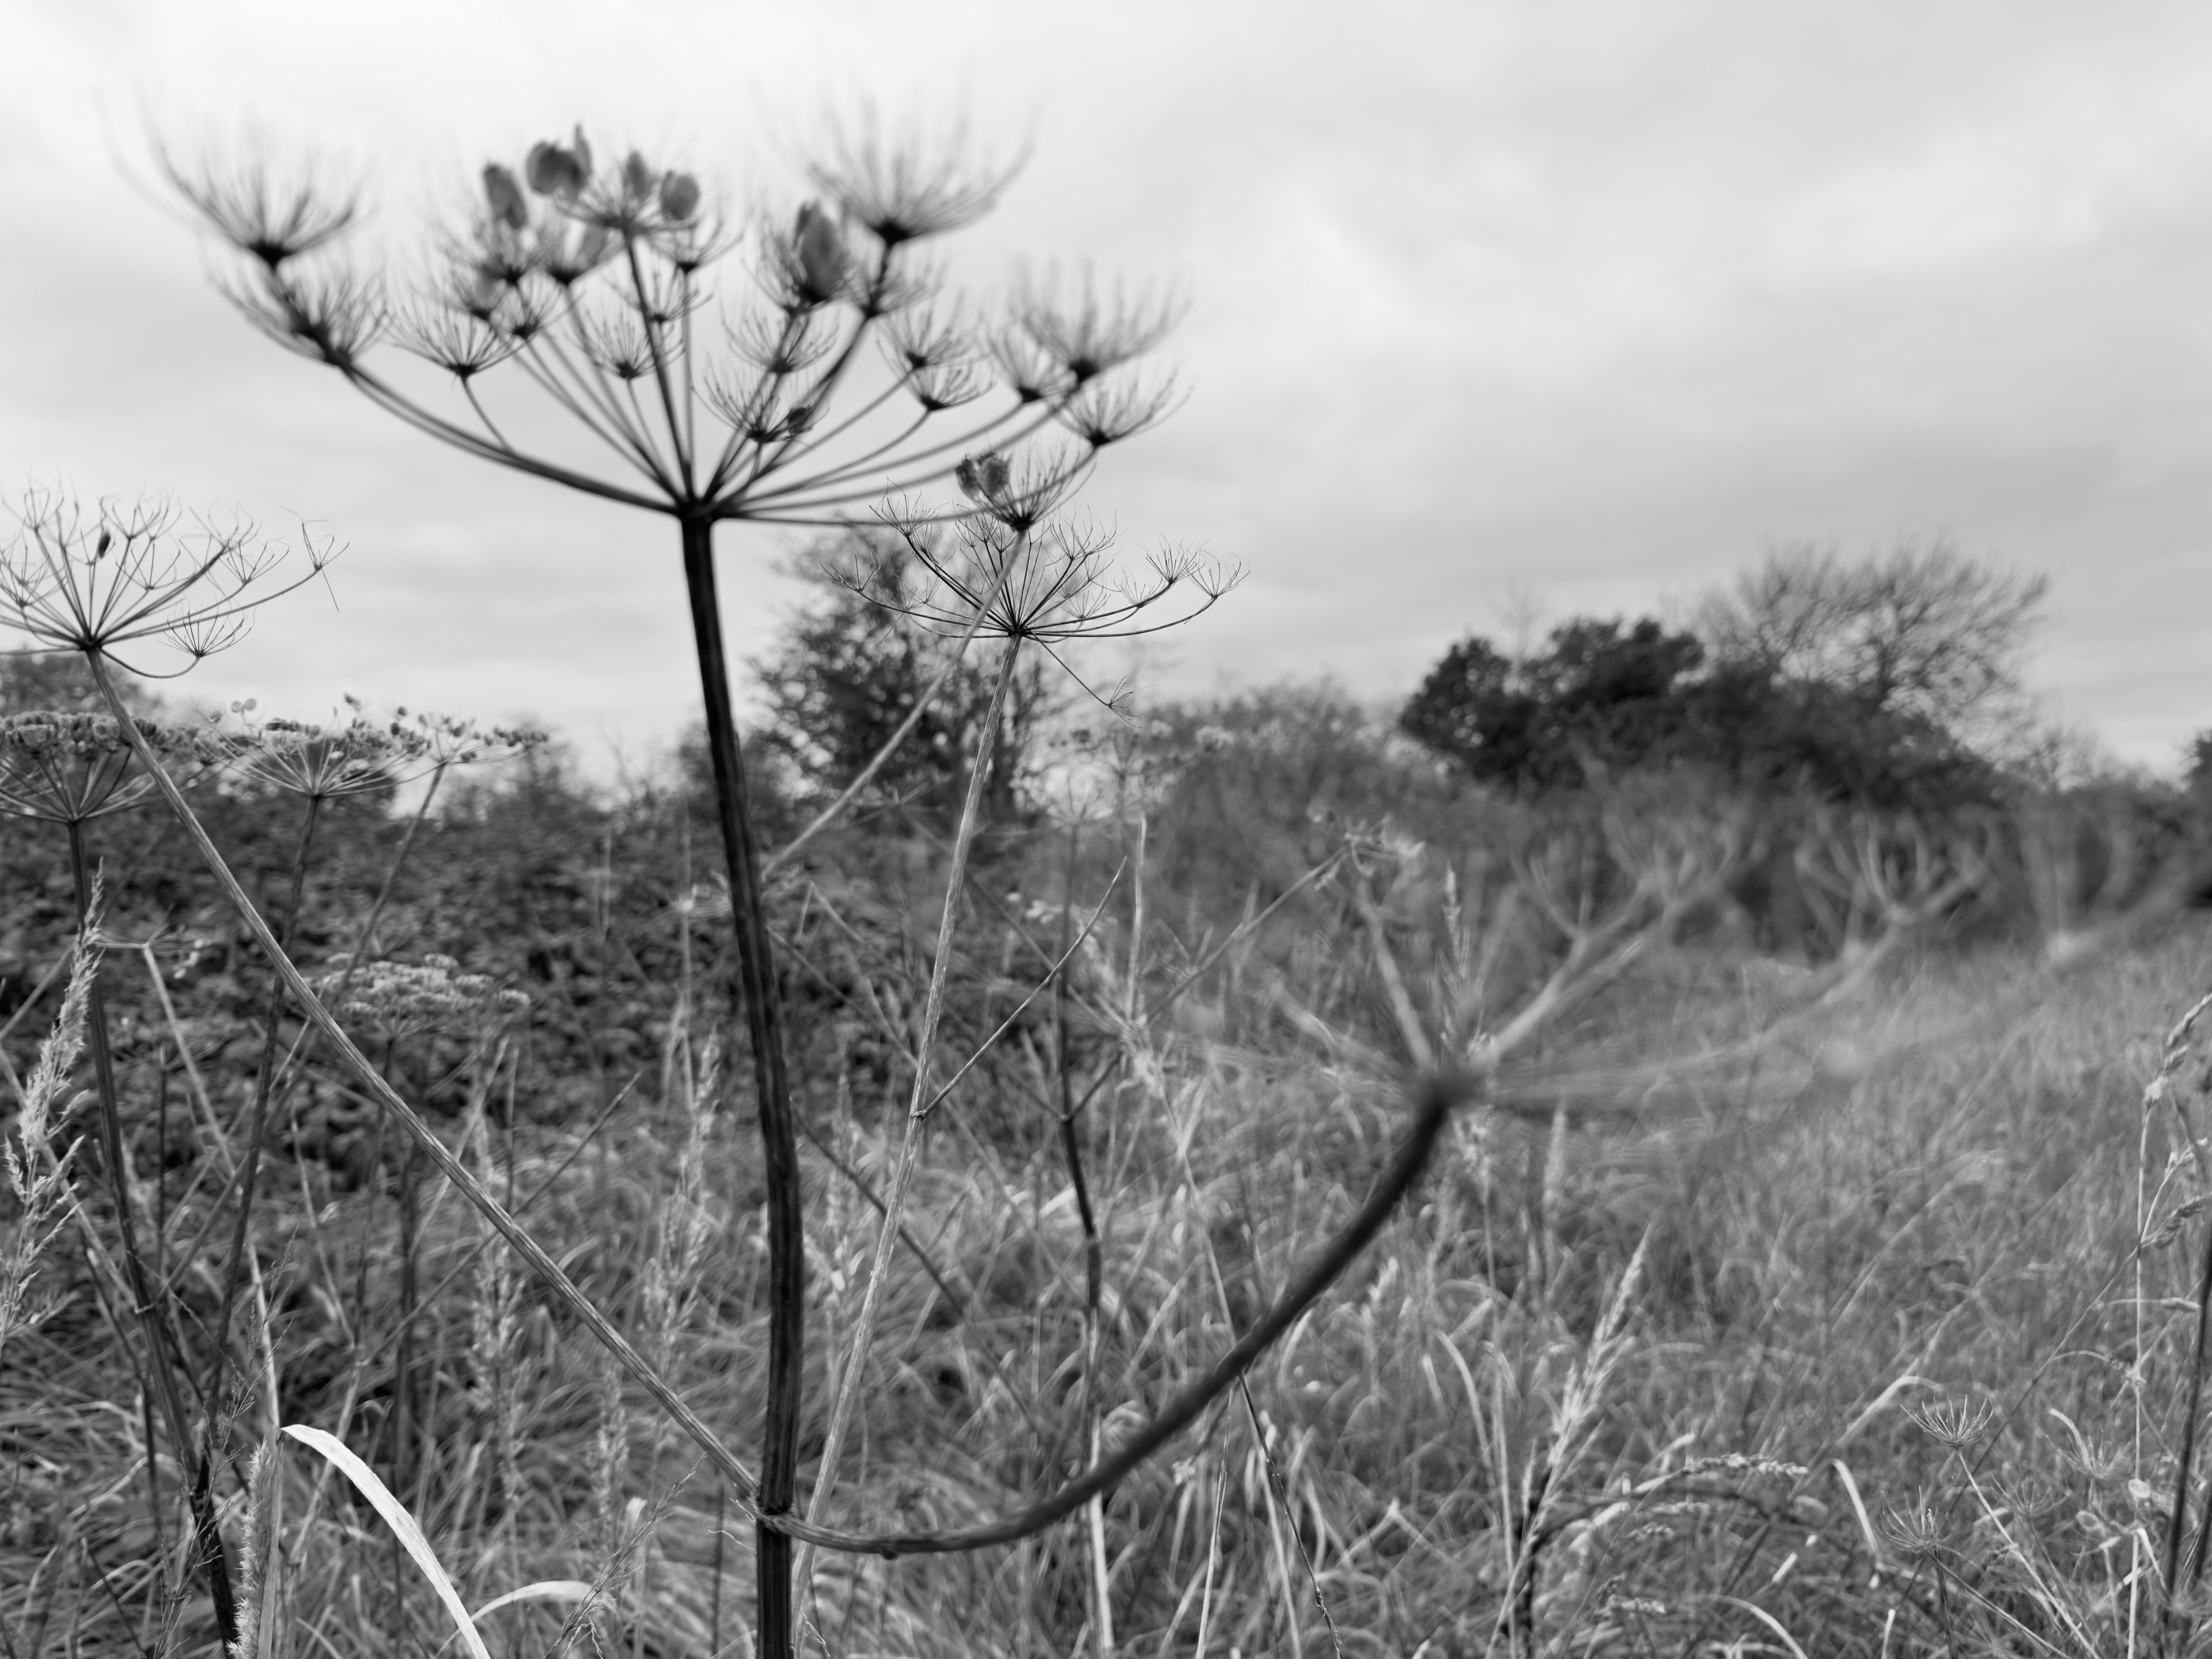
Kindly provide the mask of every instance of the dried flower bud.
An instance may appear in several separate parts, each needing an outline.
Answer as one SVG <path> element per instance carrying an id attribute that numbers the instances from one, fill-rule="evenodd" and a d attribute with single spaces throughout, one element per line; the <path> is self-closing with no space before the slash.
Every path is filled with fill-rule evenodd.
<path id="1" fill-rule="evenodd" d="M 483 187 L 493 218 L 515 230 L 524 229 L 528 222 L 528 211 L 520 187 L 513 173 L 503 166 L 491 163 L 484 167 L 483 174 Z"/>
<path id="2" fill-rule="evenodd" d="M 983 455 L 963 458 L 956 469 L 955 478 L 961 489 L 971 501 L 985 505 L 1003 495 L 1008 485 L 1012 471 L 1005 455 L 990 452 Z"/>
<path id="3" fill-rule="evenodd" d="M 467 308 L 471 314 L 481 319 L 488 319 L 504 296 L 507 286 L 505 272 L 495 264 L 486 262 L 477 265 L 471 273 L 466 300 Z"/>
<path id="4" fill-rule="evenodd" d="M 848 261 L 843 235 L 836 222 L 819 203 L 809 201 L 799 209 L 796 226 L 796 250 L 800 272 L 810 297 L 826 299 L 835 295 L 842 285 Z"/>
<path id="5" fill-rule="evenodd" d="M 698 207 L 701 193 L 697 180 L 690 173 L 672 172 L 664 175 L 659 184 L 659 204 L 662 213 L 672 223 L 688 222 Z"/>
<path id="6" fill-rule="evenodd" d="M 526 175 L 532 189 L 543 195 L 551 195 L 568 201 L 579 195 L 588 179 L 588 160 L 575 152 L 549 142 L 540 142 L 532 147 L 526 161 Z M 580 132 L 577 142 L 581 146 Z"/>
<path id="7" fill-rule="evenodd" d="M 632 151 L 623 164 L 623 176 L 625 192 L 631 198 L 641 201 L 650 198 L 653 191 L 655 180 L 652 168 L 640 152 Z"/>

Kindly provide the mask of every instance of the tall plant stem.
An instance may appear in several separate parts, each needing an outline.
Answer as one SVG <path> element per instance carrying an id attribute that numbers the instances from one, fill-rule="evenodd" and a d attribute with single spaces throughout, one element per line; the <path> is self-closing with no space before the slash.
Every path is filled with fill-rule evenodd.
<path id="1" fill-rule="evenodd" d="M 255 1079 L 252 1119 L 246 1155 L 239 1174 L 236 1217 L 217 1318 L 211 1328 L 215 1349 L 207 1392 L 210 1399 L 219 1392 L 226 1364 L 228 1328 L 251 1233 L 250 1224 L 274 1079 L 283 1000 L 283 981 L 272 973 L 264 1013 L 264 1033 Z M 311 850 L 323 798 L 311 793 L 307 801 L 291 872 L 286 910 L 275 933 L 280 945 L 288 945 L 299 918 Z M 202 1447 L 203 1463 L 208 1459 L 208 1447 Z"/>
<path id="2" fill-rule="evenodd" d="M 892 1183 L 887 1196 L 862 1303 L 853 1328 L 848 1358 L 834 1406 L 806 1517 L 817 1521 L 835 1483 L 836 1467 L 857 1397 L 864 1385 L 867 1356 L 892 1254 L 920 1151 L 921 1126 L 933 1103 L 929 1089 L 932 1057 L 941 1016 L 966 868 L 980 817 L 981 799 L 996 755 L 994 733 L 1019 656 L 1020 640 L 1009 638 L 987 711 L 978 727 L 969 777 L 952 850 L 939 933 L 915 1056 L 913 1091 Z M 811 1568 L 815 1549 L 810 1544 L 802 1560 L 802 1581 Z"/>
<path id="3" fill-rule="evenodd" d="M 798 1136 L 783 1043 L 782 1017 L 743 761 L 731 697 L 713 557 L 713 520 L 687 517 L 682 522 L 684 565 L 699 665 L 719 818 L 728 871 L 742 998 L 753 1055 L 767 1194 L 769 1322 L 767 1399 L 763 1431 L 758 1509 L 766 1516 L 787 1511 L 795 1494 L 803 1371 L 805 1264 Z M 788 1659 L 793 1637 L 791 1540 L 761 1525 L 756 1528 L 759 1651 L 771 1659 Z"/>
<path id="4" fill-rule="evenodd" d="M 102 1157 L 107 1167 L 125 1269 L 145 1353 L 147 1376 L 189 1491 L 195 1537 L 192 1561 L 206 1578 L 222 1639 L 228 1645 L 237 1638 L 236 1610 L 227 1559 L 205 1480 L 195 1476 L 188 1415 L 179 1380 L 185 1360 L 166 1320 L 166 1301 L 158 1295 L 142 1255 L 135 1218 L 103 991 L 95 959 L 87 1000 L 88 1045 L 93 1052 Z M 93 883 L 82 820 L 72 817 L 67 824 L 80 937 L 93 925 Z M 118 710 L 118 719 L 137 735 L 127 710 Z M 150 757 L 141 753 L 142 764 L 158 766 Z"/>

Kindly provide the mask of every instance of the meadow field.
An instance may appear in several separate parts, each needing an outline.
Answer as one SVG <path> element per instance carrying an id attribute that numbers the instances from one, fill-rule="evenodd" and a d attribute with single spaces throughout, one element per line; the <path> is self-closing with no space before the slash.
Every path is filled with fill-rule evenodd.
<path id="1" fill-rule="evenodd" d="M 1668 794 L 1510 831 L 1479 796 L 1431 787 L 1420 812 L 1488 829 L 1451 842 L 1310 812 L 1311 766 L 1247 733 L 1125 766 L 1110 811 L 985 838 L 945 991 L 934 1109 L 865 1357 L 848 1352 L 910 1089 L 946 847 L 921 829 L 865 823 L 774 878 L 805 1146 L 807 1334 L 802 1486 L 847 1368 L 862 1368 L 833 1525 L 942 1533 L 1014 1512 L 1112 1449 L 1244 1335 L 1370 1192 L 1435 1078 L 1455 1076 L 1443 1135 L 1366 1249 L 1158 1455 L 1033 1537 L 955 1554 L 802 1559 L 807 1650 L 868 1655 L 2174 1652 L 2195 1650 L 2203 1479 L 2190 1428 L 2203 1372 L 2206 1060 L 2181 1023 L 2209 987 L 2212 925 L 2171 905 L 2042 930 L 1982 898 L 1854 936 L 1822 964 L 1774 961 L 1713 894 L 1742 843 Z M 211 1433 L 208 1497 L 257 1652 L 356 1656 L 459 1651 L 453 1617 L 368 1491 L 285 1425 L 334 1436 L 404 1509 L 493 1653 L 750 1653 L 751 1535 L 727 1482 L 311 1042 L 156 808 L 102 819 L 104 987 L 140 1255 L 176 1311 L 181 1375 Z M 767 1314 L 761 1148 L 730 1023 L 726 891 L 692 864 L 711 810 L 679 773 L 616 799 L 531 750 L 419 817 L 379 791 L 331 800 L 289 911 L 301 801 L 249 779 L 204 786 L 200 810 L 388 1078 L 701 1419 L 738 1449 L 758 1431 Z M 0 1323 L 0 1630 L 12 1655 L 210 1651 L 215 1613 L 191 1554 L 192 1468 L 165 1424 L 111 1194 L 90 1173 L 88 1059 L 40 1080 L 41 1042 L 82 1047 L 91 963 L 69 972 L 70 872 L 59 832 L 10 825 L 5 1050 L 15 1100 L 11 1327 Z M 237 1176 L 274 1032 L 270 1125 L 234 1340 L 219 1344 Z M 1622 872 L 1656 869 L 1668 848 L 1679 904 Z M 372 924 L 377 965 L 331 990 Z M 1485 1048 L 1554 995 L 1510 1053 Z"/>
<path id="2" fill-rule="evenodd" d="M 1199 546 L 1116 554 L 1110 519 L 1071 505 L 1105 453 L 1175 414 L 1187 388 L 1153 361 L 1188 297 L 1071 265 L 1023 265 L 986 308 L 951 290 L 934 246 L 992 210 L 1025 158 L 865 111 L 799 155 L 789 210 L 574 129 L 484 161 L 409 252 L 356 249 L 366 188 L 302 152 L 151 143 L 149 189 L 198 230 L 220 295 L 261 334 L 422 437 L 599 513 L 646 515 L 679 572 L 697 696 L 672 747 L 595 784 L 546 733 L 397 708 L 195 708 L 171 682 L 326 578 L 337 541 L 156 498 L 21 490 L 0 579 L 0 1657 L 629 1655 L 630 1659 L 1603 1655 L 2179 1655 L 2204 1650 L 2212 1480 L 2197 1443 L 2212 1354 L 2209 732 L 2172 776 L 2124 768 L 2043 721 L 2027 673 L 2049 580 L 1909 533 L 1863 555 L 1800 539 L 1668 616 L 1571 616 L 1540 638 L 1457 640 L 1395 708 L 1297 683 L 1174 702 L 1146 681 L 1141 640 L 1208 612 L 1244 574 Z M 404 614 L 440 605 L 502 698 L 643 634 L 571 590 L 569 637 L 502 614 L 541 585 L 532 526 L 450 509 Z M 756 660 L 733 653 L 726 614 L 764 602 L 718 531 L 784 542 L 806 597 Z M 443 587 L 452 562 L 497 585 L 502 632 Z M 1380 544 L 1330 550 L 1330 583 L 1385 571 Z M 1427 629 L 1443 584 L 1389 590 Z"/>

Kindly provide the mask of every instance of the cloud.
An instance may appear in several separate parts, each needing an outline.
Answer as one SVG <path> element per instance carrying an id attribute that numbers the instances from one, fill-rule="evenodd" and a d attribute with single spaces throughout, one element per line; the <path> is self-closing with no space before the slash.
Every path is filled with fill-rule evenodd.
<path id="1" fill-rule="evenodd" d="M 193 240 L 118 173 L 117 155 L 145 174 L 139 106 L 185 137 L 254 122 L 283 144 L 313 144 L 375 181 L 368 246 L 404 246 L 481 163 L 575 121 L 726 174 L 733 201 L 799 199 L 790 153 L 826 100 L 970 108 L 979 134 L 1036 146 L 999 215 L 946 248 L 954 276 L 988 292 L 1024 254 L 1178 283 L 1192 301 L 1172 349 L 1194 395 L 1170 427 L 1111 454 L 1087 499 L 1139 552 L 1166 537 L 1250 563 L 1253 580 L 1180 641 L 1170 686 L 1332 667 L 1363 693 L 1401 695 L 1460 628 L 1490 626 L 1510 590 L 1565 609 L 1646 607 L 1752 558 L 1765 537 L 1807 535 L 1860 544 L 1947 527 L 1972 551 L 2059 573 L 2046 675 L 2063 709 L 2152 757 L 2207 720 L 2187 617 L 2206 609 L 2201 527 L 2212 523 L 2212 337 L 2200 293 L 2212 241 L 2212 16 L 2179 3 L 2090 12 L 2049 3 L 1782 9 L 1740 0 L 1501 3 L 1083 8 L 992 0 L 935 6 L 398 3 L 357 12 L 219 0 L 200 7 L 31 5 L 0 81 L 0 207 L 24 256 L 0 266 L 0 453 L 98 490 L 156 483 L 186 498 L 311 517 L 354 546 L 334 574 L 343 613 L 286 616 L 213 674 L 312 704 L 349 689 L 646 734 L 673 731 L 694 694 L 666 527 L 471 464 L 384 419 L 329 375 L 256 341 L 207 288 Z M 781 543 L 733 538 L 733 628 L 757 643 L 791 591 L 750 580 Z"/>

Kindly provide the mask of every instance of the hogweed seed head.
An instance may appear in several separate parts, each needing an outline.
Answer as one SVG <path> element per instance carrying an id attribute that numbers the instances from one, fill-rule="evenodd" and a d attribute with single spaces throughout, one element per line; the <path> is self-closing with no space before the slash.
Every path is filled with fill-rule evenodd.
<path id="1" fill-rule="evenodd" d="M 592 165 L 590 149 L 579 126 L 570 148 L 544 140 L 532 145 L 527 155 L 524 173 L 532 189 L 538 194 L 550 196 L 564 203 L 574 203 L 590 181 Z"/>
<path id="2" fill-rule="evenodd" d="M 444 369 L 462 384 L 503 362 L 518 349 L 519 343 L 490 325 L 490 320 L 506 291 L 503 281 L 478 270 L 475 287 L 458 307 L 415 306 L 408 308 L 395 322 L 394 338 L 404 349 Z"/>
<path id="3" fill-rule="evenodd" d="M 489 975 L 465 973 L 453 957 L 426 953 L 418 965 L 383 959 L 354 969 L 347 957 L 337 957 L 336 970 L 324 975 L 317 986 L 318 994 L 334 995 L 343 988 L 348 993 L 335 1012 L 366 1023 L 386 1037 L 396 1040 L 433 1031 L 459 1032 L 481 1036 L 527 1012 L 530 999 L 522 992 L 501 988 Z"/>
<path id="4" fill-rule="evenodd" d="M 346 710 L 326 724 L 278 717 L 254 718 L 252 702 L 232 705 L 232 720 L 215 734 L 228 748 L 235 771 L 283 791 L 320 800 L 388 789 L 449 767 L 509 759 L 543 745 L 546 734 L 529 728 L 483 727 L 460 718 L 398 709 L 392 716 L 373 716 L 358 699 L 349 699 Z"/>
<path id="5" fill-rule="evenodd" d="M 1942 1547 L 1943 1529 L 1932 1507 L 1923 1504 L 1907 1510 L 1887 1510 L 1877 1525 L 1884 1540 L 1905 1559 L 1916 1562 L 1932 1559 Z"/>
<path id="6" fill-rule="evenodd" d="M 157 146 L 155 162 L 168 182 L 218 236 L 273 275 L 291 261 L 333 243 L 353 227 L 360 215 L 359 191 L 351 185 L 331 186 L 312 161 L 288 177 L 276 175 L 258 158 L 237 164 L 212 152 L 189 164 Z"/>
<path id="7" fill-rule="evenodd" d="M 15 509 L 21 531 L 0 552 L 0 627 L 27 636 L 29 651 L 64 651 L 106 658 L 145 678 L 164 678 L 120 657 L 118 650 L 159 639 L 195 662 L 242 637 L 256 607 L 318 577 L 339 550 L 302 531 L 297 559 L 287 546 L 262 538 L 250 521 L 185 520 L 174 505 L 157 499 L 104 500 L 89 507 L 58 491 L 28 491 Z"/>
<path id="8" fill-rule="evenodd" d="M 1091 523 L 1046 520 L 1052 505 L 1082 463 L 1049 456 L 989 455 L 965 457 L 957 474 L 964 492 L 983 510 L 963 514 L 910 514 L 891 520 L 923 580 L 913 585 L 874 556 L 830 570 L 830 576 L 860 597 L 945 636 L 963 634 L 973 625 L 983 636 L 1036 643 L 1052 652 L 1082 640 L 1133 637 L 1176 626 L 1203 612 L 1240 580 L 1242 572 L 1180 550 L 1166 550 L 1148 558 L 1142 577 L 1125 577 L 1107 562 L 1110 538 Z"/>
<path id="9" fill-rule="evenodd" d="M 1921 1407 L 1907 1407 L 1905 1415 L 1931 1437 L 1953 1450 L 1963 1450 L 1984 1439 L 1996 1419 L 1996 1411 L 1988 1401 L 1960 1397 L 1942 1400 Z"/>
<path id="10" fill-rule="evenodd" d="M 1006 495 L 1012 470 L 1006 456 L 994 453 L 963 458 L 956 468 L 955 479 L 963 494 L 980 506 L 990 506 Z"/>
<path id="11" fill-rule="evenodd" d="M 821 304 L 836 297 L 843 287 L 849 266 L 849 258 L 842 234 L 834 217 L 818 203 L 811 201 L 801 205 L 796 218 L 793 246 L 800 296 L 811 304 Z"/>
<path id="12" fill-rule="evenodd" d="M 1065 373 L 1076 388 L 1155 348 L 1180 319 L 1183 307 L 1180 296 L 1170 292 L 1151 293 L 1117 283 L 1103 291 L 1094 272 L 1085 267 L 1073 278 L 1064 281 L 1058 272 L 1024 273 L 1018 285 L 1012 308 L 1014 327 Z"/>
<path id="13" fill-rule="evenodd" d="M 385 333 L 389 314 L 380 283 L 346 270 L 302 275 L 271 271 L 258 284 L 226 283 L 221 290 L 252 325 L 275 343 L 298 355 L 349 371 Z"/>
<path id="14" fill-rule="evenodd" d="M 484 167 L 481 177 L 492 218 L 518 233 L 528 228 L 529 211 L 520 186 L 512 171 L 500 164 L 489 164 Z"/>
<path id="15" fill-rule="evenodd" d="M 873 111 L 866 111 L 853 120 L 831 119 L 826 149 L 805 168 L 815 185 L 887 248 L 964 228 L 989 211 L 1027 160 L 1025 151 L 1001 160 L 977 155 L 964 121 L 957 120 L 934 135 L 910 125 L 897 132 L 888 131 Z"/>
<path id="16" fill-rule="evenodd" d="M 128 810 L 148 798 L 157 786 L 136 767 L 134 752 L 118 722 L 108 713 L 34 711 L 0 717 L 0 814 L 61 823 L 81 823 Z M 134 722 L 149 749 L 167 764 L 202 770 L 222 765 L 228 757 L 227 749 L 202 730 L 139 719 Z"/>
<path id="17" fill-rule="evenodd" d="M 1132 378 L 1091 380 L 1055 412 L 1060 422 L 1095 451 L 1135 435 L 1158 423 L 1178 404 L 1178 387 L 1173 374 L 1149 383 Z"/>
<path id="18" fill-rule="evenodd" d="M 708 210 L 714 194 L 700 176 L 633 150 L 599 167 L 583 133 L 533 143 L 519 159 L 486 161 L 460 215 L 441 237 L 434 280 L 395 309 L 374 278 L 254 252 L 273 240 L 293 249 L 283 213 L 267 237 L 246 222 L 253 195 L 176 180 L 199 214 L 256 262 L 226 289 L 252 325 L 293 351 L 336 368 L 386 409 L 466 452 L 604 498 L 701 522 L 748 520 L 799 525 L 848 525 L 869 507 L 947 478 L 961 453 L 1011 453 L 1050 421 L 1093 453 L 1156 423 L 1176 401 L 1172 382 L 1135 384 L 1109 377 L 1162 338 L 1181 309 L 1176 299 L 1102 283 L 1091 274 L 1023 279 L 1008 320 L 986 335 L 933 301 L 941 281 L 908 245 L 966 225 L 993 204 L 1015 167 L 975 160 L 962 125 L 936 135 L 890 131 L 872 116 L 838 126 L 806 172 L 818 194 L 750 240 L 731 236 Z M 529 447 L 477 397 L 477 382 L 511 362 L 614 459 L 599 470 Z M 763 300 L 733 306 L 725 361 L 706 360 L 690 319 L 705 301 L 704 266 L 744 247 Z M 445 371 L 462 407 L 447 412 L 383 376 L 372 355 L 388 330 L 400 349 Z M 1016 532 L 1033 525 L 1083 468 L 1029 489 L 1019 463 L 995 512 Z M 867 384 L 871 328 L 903 400 L 889 401 Z M 957 408 L 970 426 L 957 438 L 929 422 Z"/>
<path id="19" fill-rule="evenodd" d="M 690 222 L 697 210 L 701 201 L 701 190 L 696 179 L 688 173 L 671 172 L 662 177 L 659 188 L 659 204 L 664 217 L 672 223 L 682 224 Z"/>

